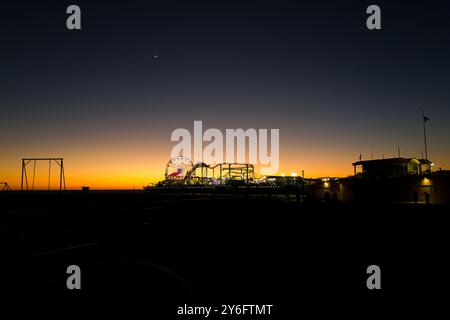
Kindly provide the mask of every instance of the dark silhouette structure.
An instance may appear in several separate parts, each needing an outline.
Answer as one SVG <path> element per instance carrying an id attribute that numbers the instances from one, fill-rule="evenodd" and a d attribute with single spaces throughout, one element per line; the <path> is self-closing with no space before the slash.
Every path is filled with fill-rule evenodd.
<path id="1" fill-rule="evenodd" d="M 431 173 L 431 164 L 428 160 L 428 154 L 427 143 L 426 126 L 426 122 L 429 121 L 429 118 L 425 116 L 424 112 L 422 115 L 423 123 L 423 129 L 424 141 L 425 155 L 425 159 L 427 162 L 427 172 L 430 173 Z"/>
<path id="2" fill-rule="evenodd" d="M 50 190 L 51 165 L 54 161 L 59 167 L 59 190 L 66 190 L 66 185 L 65 180 L 64 169 L 63 158 L 23 158 L 22 161 L 22 168 L 21 187 L 21 191 L 23 191 L 25 185 L 26 191 L 30 190 L 28 182 L 27 169 L 27 165 L 31 162 L 33 162 L 33 173 L 31 186 L 31 190 L 34 190 L 35 171 L 36 167 L 36 161 L 48 161 L 49 168 L 48 171 L 48 190 Z"/>
<path id="3" fill-rule="evenodd" d="M 10 188 L 7 182 L 0 182 L 0 185 L 4 186 L 2 187 L 2 191 L 10 191 Z"/>
<path id="4" fill-rule="evenodd" d="M 199 186 L 218 185 L 232 184 L 238 182 L 248 185 L 254 179 L 255 171 L 253 164 L 245 163 L 222 163 L 211 165 L 201 162 L 194 164 L 192 162 L 189 158 L 180 156 L 170 159 L 166 166 L 165 173 L 165 180 L 160 182 L 158 186 L 163 186 L 176 185 L 180 186 L 185 185 L 195 185 Z"/>
<path id="5" fill-rule="evenodd" d="M 360 174 L 367 177 L 397 177 L 415 175 L 420 175 L 428 172 L 432 162 L 427 159 L 404 158 L 398 157 L 399 158 L 394 158 L 370 160 L 361 160 L 353 163 L 354 169 L 354 175 Z"/>

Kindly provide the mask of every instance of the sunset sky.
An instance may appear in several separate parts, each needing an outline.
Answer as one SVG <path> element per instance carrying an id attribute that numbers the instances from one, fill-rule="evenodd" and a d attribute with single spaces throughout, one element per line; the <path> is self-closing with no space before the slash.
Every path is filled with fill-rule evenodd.
<path id="1" fill-rule="evenodd" d="M 397 145 L 403 157 L 420 157 L 423 149 L 422 109 L 428 117 L 429 156 L 436 168 L 450 169 L 450 5 L 443 1 L 376 1 L 382 11 L 382 30 L 370 31 L 366 28 L 366 9 L 373 1 L 130 1 L 16 1 L 2 4 L 0 62 L 0 181 L 7 181 L 13 189 L 20 187 L 21 157 L 64 157 L 66 180 L 69 188 L 77 189 L 84 185 L 94 188 L 138 188 L 163 178 L 164 169 L 174 143 L 169 140 L 172 130 L 179 128 L 193 129 L 193 120 L 202 120 L 204 128 L 257 128 L 280 128 L 280 173 L 304 172 L 307 177 L 352 175 L 352 163 L 361 155 L 365 159 L 397 156 Z M 66 7 L 71 4 L 80 5 L 82 12 L 82 31 L 69 31 L 66 27 Z M 46 164 L 38 169 L 38 185 L 45 188 Z"/>

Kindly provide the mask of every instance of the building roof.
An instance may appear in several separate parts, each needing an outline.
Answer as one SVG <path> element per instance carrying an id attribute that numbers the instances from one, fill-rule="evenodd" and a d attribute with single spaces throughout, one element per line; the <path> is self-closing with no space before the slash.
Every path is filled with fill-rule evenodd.
<path id="1" fill-rule="evenodd" d="M 353 166 L 361 165 L 374 164 L 387 164 L 411 162 L 415 162 L 418 164 L 431 164 L 430 160 L 423 159 L 409 158 L 396 157 L 398 158 L 377 159 L 371 160 L 361 160 L 353 163 Z"/>

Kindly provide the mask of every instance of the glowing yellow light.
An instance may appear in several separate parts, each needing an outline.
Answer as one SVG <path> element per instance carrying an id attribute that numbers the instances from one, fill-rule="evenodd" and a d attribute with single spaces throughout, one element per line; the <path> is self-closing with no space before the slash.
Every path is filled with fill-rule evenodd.
<path id="1" fill-rule="evenodd" d="M 328 188 L 329 186 L 329 182 L 325 182 L 324 185 L 325 188 Z"/>
<path id="2" fill-rule="evenodd" d="M 297 175 L 297 173 L 296 172 L 292 172 L 291 175 L 292 177 L 296 177 Z"/>
<path id="3" fill-rule="evenodd" d="M 285 173 L 281 173 L 281 176 L 284 177 L 285 177 Z"/>

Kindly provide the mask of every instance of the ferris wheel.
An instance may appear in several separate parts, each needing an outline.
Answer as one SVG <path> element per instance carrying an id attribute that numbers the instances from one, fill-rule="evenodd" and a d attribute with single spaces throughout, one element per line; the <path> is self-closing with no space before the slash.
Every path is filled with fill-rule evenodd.
<path id="1" fill-rule="evenodd" d="M 166 180 L 183 180 L 188 172 L 193 168 L 193 164 L 191 160 L 189 158 L 182 156 L 176 156 L 169 160 L 166 166 L 165 172 L 165 176 Z"/>

